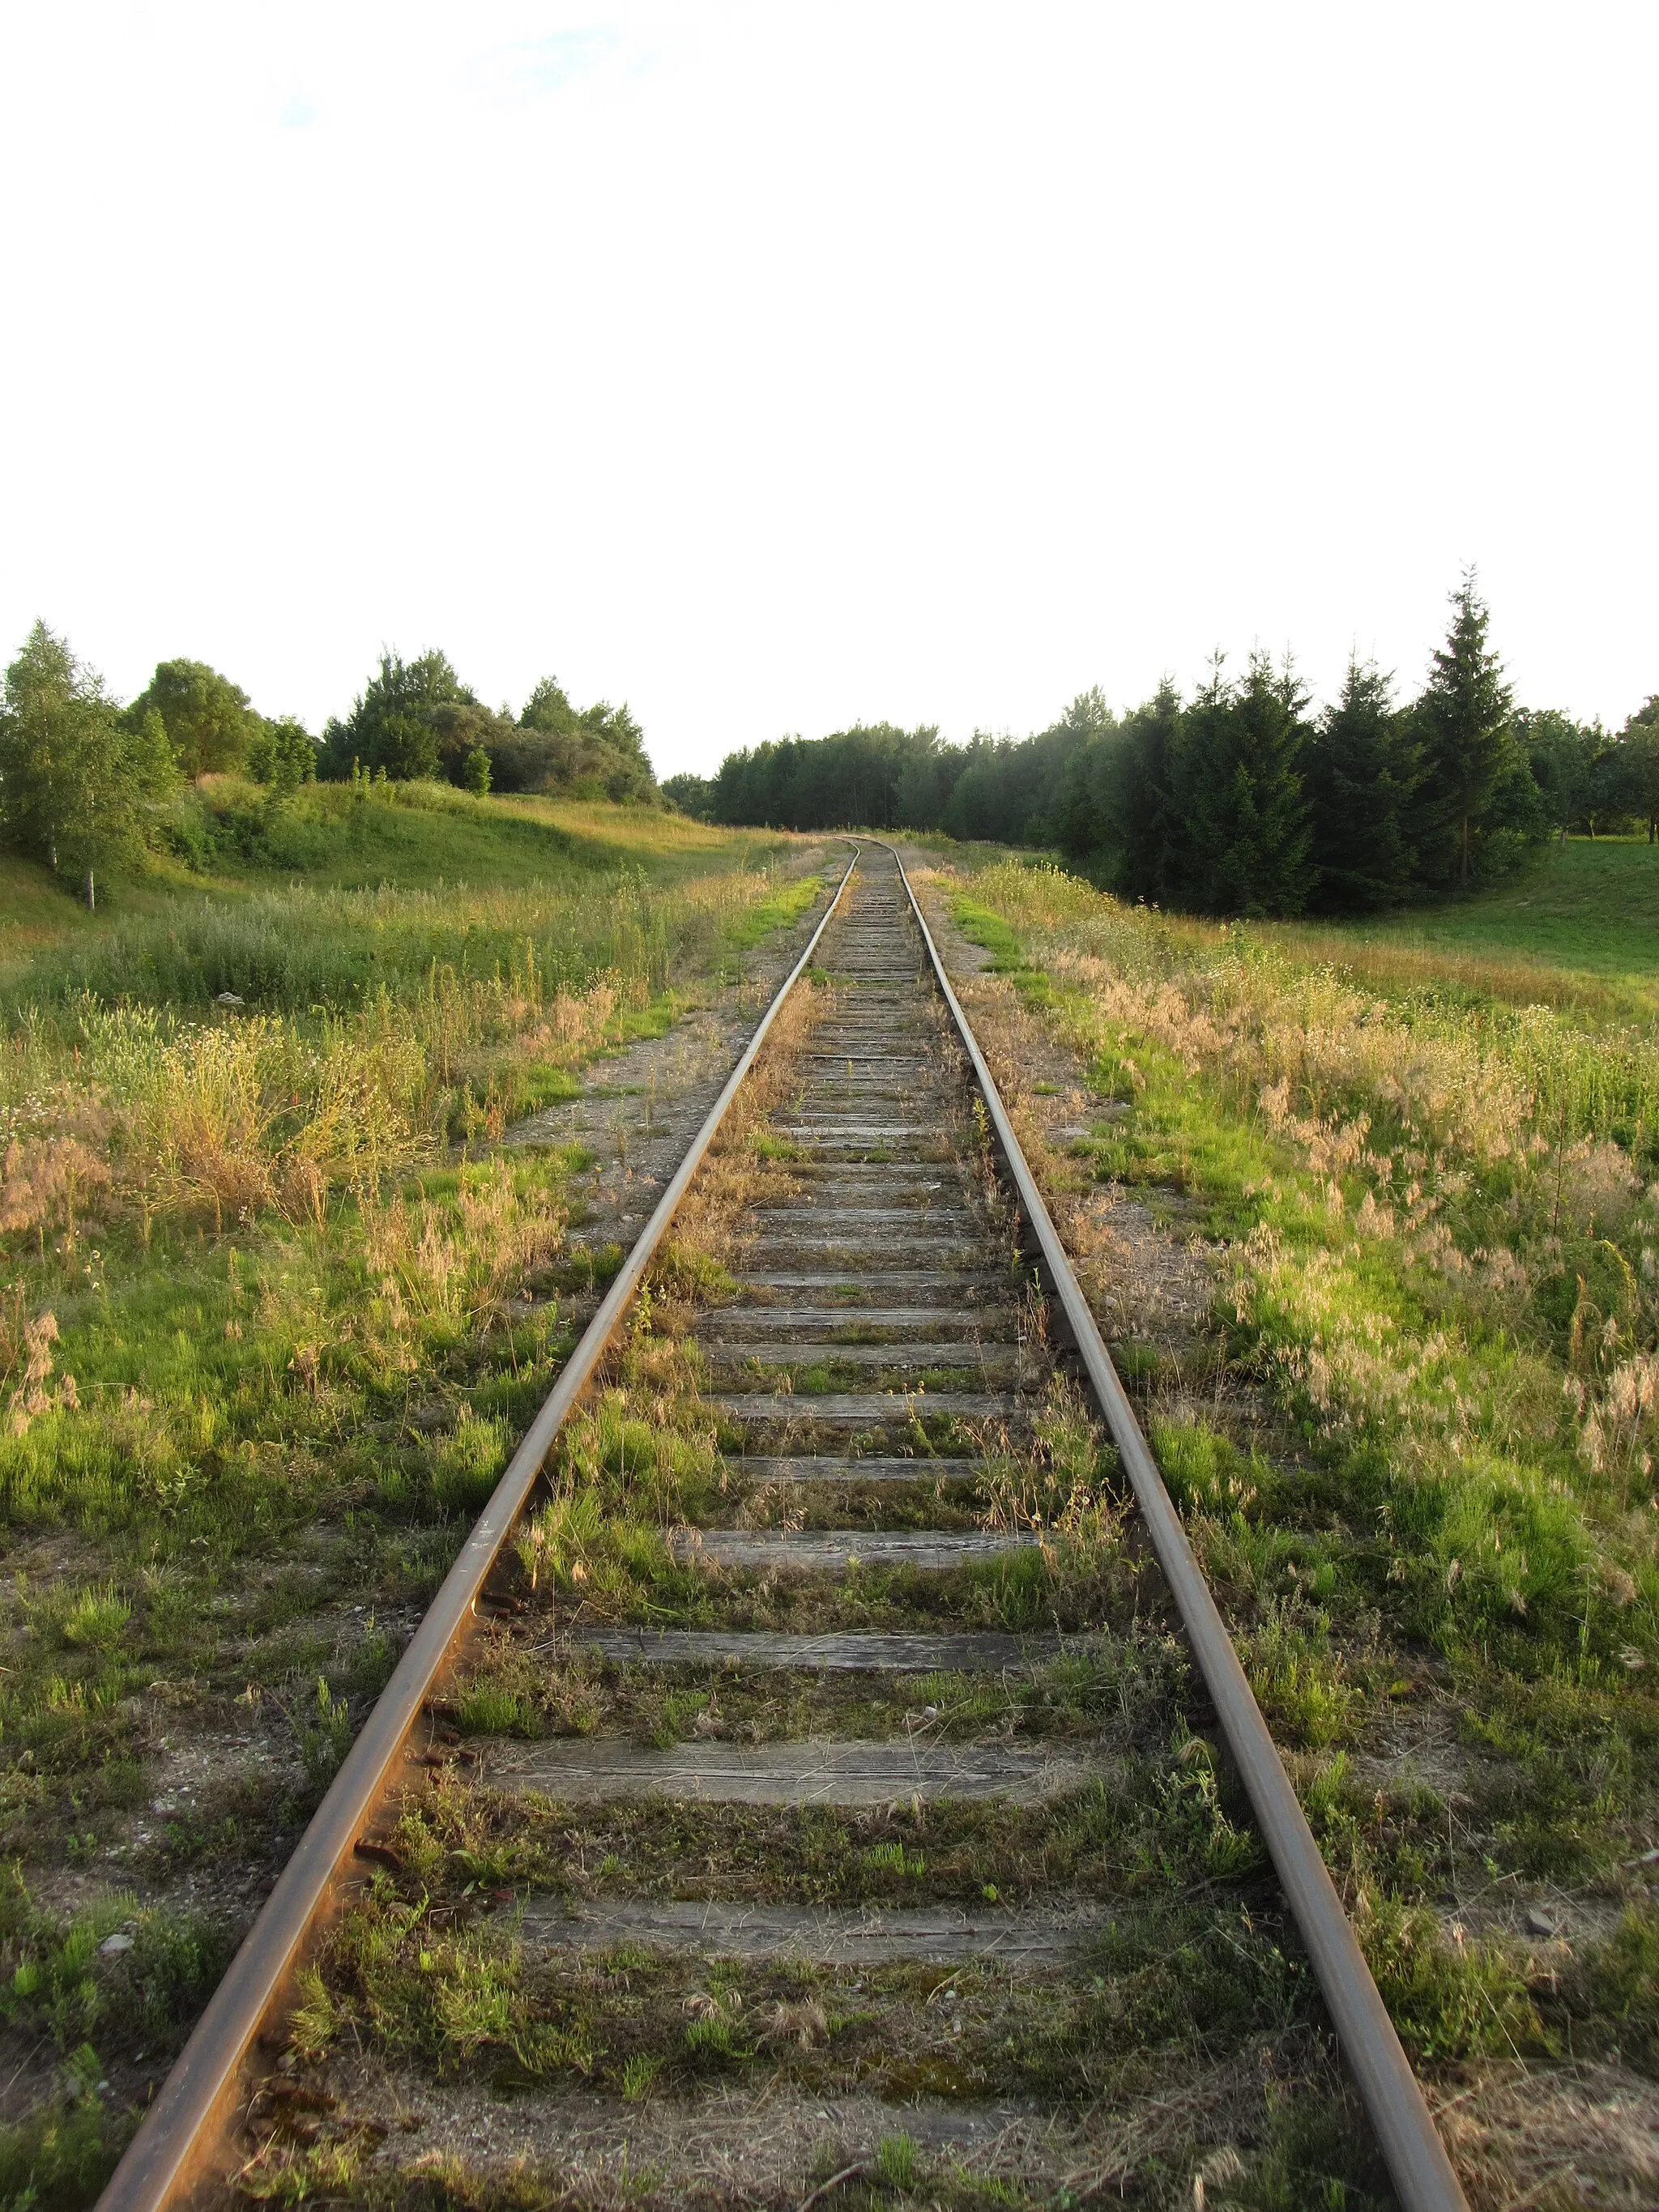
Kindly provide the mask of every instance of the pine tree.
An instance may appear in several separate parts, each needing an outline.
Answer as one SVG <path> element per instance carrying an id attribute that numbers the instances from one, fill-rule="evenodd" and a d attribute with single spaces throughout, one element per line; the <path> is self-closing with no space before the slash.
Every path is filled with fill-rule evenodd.
<path id="1" fill-rule="evenodd" d="M 1488 645 L 1490 611 L 1477 594 L 1473 568 L 1452 598 L 1453 620 L 1446 643 L 1434 656 L 1429 683 L 1413 713 L 1422 744 L 1425 774 L 1419 833 L 1423 853 L 1431 877 L 1468 884 L 1481 820 L 1509 765 L 1513 748 L 1513 696 L 1498 659 Z"/>
<path id="2" fill-rule="evenodd" d="M 1406 900 L 1414 885 L 1417 856 L 1412 831 L 1415 796 L 1422 773 L 1411 716 L 1395 710 L 1391 680 L 1372 664 L 1350 659 L 1339 702 L 1326 709 L 1309 749 L 1308 784 L 1313 808 L 1313 857 L 1319 873 L 1316 902 L 1329 912 L 1371 910 Z"/>

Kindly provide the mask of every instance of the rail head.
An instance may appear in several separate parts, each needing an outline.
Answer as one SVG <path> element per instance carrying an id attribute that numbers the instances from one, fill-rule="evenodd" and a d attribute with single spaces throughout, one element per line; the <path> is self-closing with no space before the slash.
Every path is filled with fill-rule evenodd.
<path id="1" fill-rule="evenodd" d="M 96 2212 L 155 2212 L 185 2203 L 198 2185 L 210 2181 L 251 2048 L 302 1954 L 307 1938 L 335 1892 L 362 1829 L 386 1794 L 424 1703 L 526 1502 L 560 1428 L 587 1387 L 699 1167 L 789 994 L 805 971 L 858 865 L 861 847 L 854 845 L 848 864 L 805 949 L 771 1000 L 647 1222 L 520 1443 L 308 1826 L 101 2196 Z"/>
<path id="2" fill-rule="evenodd" d="M 1404 2212 L 1468 2212 L 1466 2198 L 1177 1513 L 945 965 L 902 860 L 893 846 L 870 840 L 893 855 L 939 986 L 967 1057 L 1021 1208 L 1108 1425 L 1216 1711 L 1219 1726 L 1301 1934 Z"/>

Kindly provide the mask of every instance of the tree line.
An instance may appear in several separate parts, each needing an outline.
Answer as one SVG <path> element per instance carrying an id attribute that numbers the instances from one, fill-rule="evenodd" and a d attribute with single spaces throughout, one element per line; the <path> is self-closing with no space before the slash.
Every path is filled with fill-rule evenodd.
<path id="1" fill-rule="evenodd" d="M 1449 629 L 1415 699 L 1398 701 L 1392 679 L 1370 663 L 1351 662 L 1337 699 L 1316 714 L 1292 662 L 1254 653 L 1236 678 L 1218 654 L 1190 699 L 1166 680 L 1150 701 L 1120 717 L 1096 689 L 1080 695 L 1051 727 L 1022 741 L 977 733 L 966 745 L 941 744 L 937 728 L 865 725 L 817 741 L 792 738 L 729 754 L 713 778 L 670 778 L 665 795 L 711 821 L 814 830 L 853 826 L 921 830 L 1053 848 L 1122 896 L 1207 913 L 1282 915 L 1366 911 L 1440 896 L 1506 872 L 1543 840 L 1570 830 L 1636 827 L 1659 837 L 1659 697 L 1652 697 L 1615 733 L 1554 711 L 1520 708 L 1490 639 L 1490 614 L 1470 574 L 1453 597 Z"/>
<path id="2" fill-rule="evenodd" d="M 179 809 L 185 787 L 211 775 L 238 775 L 265 788 L 274 804 L 310 781 L 443 779 L 472 791 L 544 792 L 659 805 L 662 802 L 638 725 L 624 705 L 576 708 L 554 678 L 542 679 L 519 714 L 486 708 L 439 651 L 407 659 L 388 651 L 346 715 L 329 720 L 319 740 L 295 717 L 261 715 L 240 685 L 204 663 L 182 659 L 160 662 L 144 691 L 124 707 L 62 637 L 38 622 L 5 673 L 0 703 L 0 840 L 44 862 L 95 905 L 99 882 L 109 872 L 138 866 L 146 848 L 170 842 L 187 859 L 199 858 L 199 839 Z"/>

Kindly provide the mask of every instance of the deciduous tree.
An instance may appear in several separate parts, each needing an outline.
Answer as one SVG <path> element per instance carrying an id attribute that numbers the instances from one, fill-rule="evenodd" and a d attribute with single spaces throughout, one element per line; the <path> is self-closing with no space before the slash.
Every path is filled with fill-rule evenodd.
<path id="1" fill-rule="evenodd" d="M 181 771 L 193 779 L 241 767 L 260 729 L 260 718 L 252 711 L 246 691 L 206 664 L 179 658 L 159 663 L 149 685 L 126 712 L 131 724 L 136 729 L 147 712 L 156 712 L 167 732 Z"/>
<path id="2" fill-rule="evenodd" d="M 1615 744 L 1609 749 L 1611 773 L 1609 780 L 1615 806 L 1644 824 L 1650 845 L 1659 836 L 1659 696 L 1655 696 L 1628 719 Z"/>
<path id="3" fill-rule="evenodd" d="M 137 857 L 151 805 L 175 781 L 172 744 L 155 710 L 123 717 L 106 695 L 100 677 L 78 661 L 65 641 L 38 621 L 21 652 L 5 672 L 3 710 L 0 710 L 0 818 L 11 842 L 84 890 L 89 905 L 95 905 L 98 878 L 109 868 Z"/>

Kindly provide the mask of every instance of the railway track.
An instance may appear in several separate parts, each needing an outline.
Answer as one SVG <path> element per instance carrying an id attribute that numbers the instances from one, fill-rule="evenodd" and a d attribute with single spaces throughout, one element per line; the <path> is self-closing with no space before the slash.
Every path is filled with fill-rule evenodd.
<path id="1" fill-rule="evenodd" d="M 1179 2002 L 1204 2005 L 1214 1977 L 1190 1917 L 1147 1920 L 1148 1850 L 1174 1887 L 1247 1874 L 1258 1848 L 1231 1813 L 1242 1784 L 1401 2203 L 1417 2212 L 1462 2205 L 1459 2187 L 896 856 L 866 843 L 566 1368 L 102 2201 L 111 2212 L 225 2199 L 238 2173 L 349 2202 L 605 2202 L 642 2195 L 656 2203 L 888 2201 L 924 2186 L 939 2203 L 1048 2202 L 1122 2190 L 1131 2169 L 1081 2118 L 1137 2075 L 1121 1966 L 1136 1941 Z M 744 1083 L 781 1015 L 769 1115 L 744 1122 Z M 1232 1781 L 1197 1733 L 1149 1742 L 1182 1703 L 1225 1740 Z M 1161 1615 L 1178 1623 L 1203 1688 L 1191 1692 Z M 701 1231 L 669 1237 L 690 1191 Z"/>

